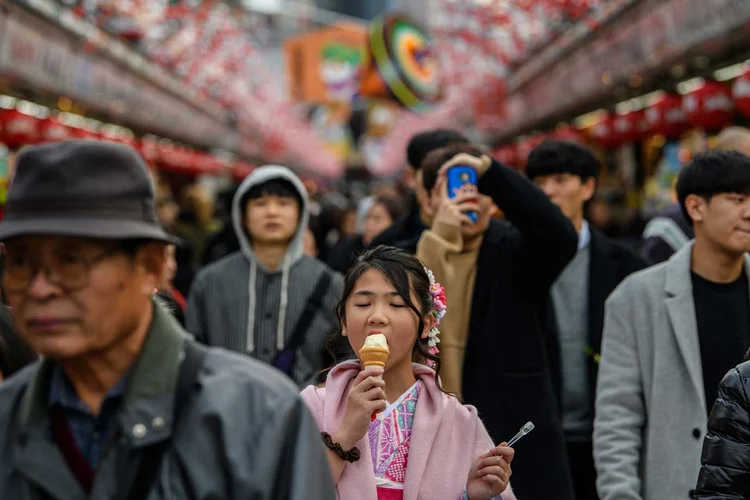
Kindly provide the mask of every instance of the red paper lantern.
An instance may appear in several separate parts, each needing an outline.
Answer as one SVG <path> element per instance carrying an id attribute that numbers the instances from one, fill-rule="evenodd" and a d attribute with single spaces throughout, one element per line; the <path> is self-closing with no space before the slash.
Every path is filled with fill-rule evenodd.
<path id="1" fill-rule="evenodd" d="M 682 97 L 677 94 L 667 94 L 662 99 L 646 110 L 646 119 L 650 133 L 663 135 L 669 138 L 678 138 L 690 128 L 682 102 Z"/>
<path id="2" fill-rule="evenodd" d="M 27 145 L 36 144 L 39 139 L 39 119 L 33 116 L 27 115 L 15 109 L 11 110 L 2 109 L 0 115 L 3 128 L 2 140 L 10 149 L 15 150 Z"/>
<path id="3" fill-rule="evenodd" d="M 733 96 L 736 106 L 740 113 L 747 117 L 750 117 L 750 68 L 736 79 L 733 85 Z"/>
<path id="4" fill-rule="evenodd" d="M 578 143 L 582 143 L 582 136 L 580 131 L 576 127 L 566 124 L 555 129 L 551 136 L 555 140 L 571 142 Z"/>
<path id="5" fill-rule="evenodd" d="M 703 86 L 685 96 L 683 100 L 683 105 L 689 123 L 697 127 L 709 130 L 719 130 L 732 120 L 734 113 L 734 104 L 730 88 L 722 83 L 714 82 L 706 82 Z"/>
<path id="6" fill-rule="evenodd" d="M 614 149 L 622 144 L 622 140 L 618 135 L 616 131 L 615 124 L 616 117 L 612 115 L 608 115 L 606 118 L 591 127 L 588 132 L 592 140 L 605 149 Z"/>
<path id="7" fill-rule="evenodd" d="M 71 138 L 72 136 L 70 129 L 65 125 L 55 118 L 49 117 L 40 122 L 40 142 L 45 143 L 63 141 Z"/>
<path id="8" fill-rule="evenodd" d="M 638 142 L 644 138 L 648 130 L 648 126 L 646 120 L 644 111 L 634 111 L 626 114 L 616 116 L 613 123 L 614 133 L 621 142 L 628 143 L 633 143 Z"/>

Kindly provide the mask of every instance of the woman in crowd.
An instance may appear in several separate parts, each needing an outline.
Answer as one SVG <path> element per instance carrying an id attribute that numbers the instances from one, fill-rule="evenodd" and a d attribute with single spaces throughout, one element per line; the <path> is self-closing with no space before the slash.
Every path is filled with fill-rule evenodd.
<path id="1" fill-rule="evenodd" d="M 364 212 L 361 225 L 358 229 L 358 234 L 342 241 L 332 252 L 327 264 L 333 269 L 344 274 L 354 264 L 357 258 L 372 242 L 377 236 L 390 226 L 400 217 L 402 209 L 399 199 L 386 196 L 377 196 L 369 199 L 363 200 Z"/>
<path id="2" fill-rule="evenodd" d="M 484 500 L 495 499 L 515 499 L 509 485 L 514 451 L 503 444 L 494 447 L 474 407 L 462 405 L 455 397 L 442 391 L 438 377 L 440 367 L 437 355 L 437 323 L 445 311 L 443 290 L 417 258 L 395 248 L 381 246 L 362 255 L 347 275 L 343 295 L 337 309 L 343 332 L 354 352 L 359 352 L 369 334 L 383 334 L 391 351 L 384 368 L 370 366 L 363 368 L 357 359 L 338 364 L 329 373 L 324 388 L 310 386 L 301 393 L 320 426 L 339 495 L 342 500 L 377 500 L 430 498 Z"/>

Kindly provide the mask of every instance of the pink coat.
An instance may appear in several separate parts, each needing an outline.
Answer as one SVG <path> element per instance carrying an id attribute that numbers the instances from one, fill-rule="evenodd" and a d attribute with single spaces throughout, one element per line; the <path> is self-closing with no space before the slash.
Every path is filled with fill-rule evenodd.
<path id="1" fill-rule="evenodd" d="M 404 500 L 460 500 L 472 463 L 482 454 L 494 446 L 474 407 L 460 404 L 457 399 L 440 391 L 436 385 L 434 371 L 420 364 L 413 364 L 414 375 L 423 382 L 415 412 L 404 489 Z M 338 365 L 329 373 L 324 390 L 310 385 L 302 392 L 302 396 L 315 418 L 321 430 L 333 434 L 338 428 L 344 416 L 350 384 L 361 369 L 358 361 L 349 361 Z M 368 439 L 366 435 L 357 445 L 361 452 L 361 460 L 347 465 L 337 484 L 338 497 L 342 500 L 378 500 Z M 510 488 L 500 497 L 504 500 L 516 500 Z"/>

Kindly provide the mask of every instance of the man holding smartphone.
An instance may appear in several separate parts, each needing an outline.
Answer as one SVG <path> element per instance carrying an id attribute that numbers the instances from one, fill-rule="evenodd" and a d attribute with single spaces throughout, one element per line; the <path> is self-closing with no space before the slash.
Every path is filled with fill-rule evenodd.
<path id="1" fill-rule="evenodd" d="M 555 395 L 546 360 L 543 331 L 546 301 L 552 284 L 576 253 L 578 236 L 571 223 L 543 192 L 521 174 L 489 158 L 478 148 L 467 145 L 456 145 L 431 152 L 422 164 L 422 184 L 429 195 L 425 201 L 435 213 L 430 229 L 424 232 L 418 244 L 417 255 L 445 287 L 450 310 L 442 321 L 445 325 L 440 345 L 442 362 L 441 379 L 446 390 L 462 395 L 465 402 L 476 406 L 493 440 L 507 439 L 531 419 L 537 428 L 521 443 L 514 463 L 517 480 L 513 485 L 519 498 L 553 498 L 565 500 L 574 498 Z M 449 196 L 448 181 L 450 169 L 455 166 L 469 167 L 475 171 L 478 181 L 476 189 L 458 187 L 455 197 Z M 493 220 L 494 204 L 504 212 L 506 221 Z M 476 212 L 476 223 L 467 213 Z M 544 457 L 544 467 L 539 467 L 540 457 Z"/>

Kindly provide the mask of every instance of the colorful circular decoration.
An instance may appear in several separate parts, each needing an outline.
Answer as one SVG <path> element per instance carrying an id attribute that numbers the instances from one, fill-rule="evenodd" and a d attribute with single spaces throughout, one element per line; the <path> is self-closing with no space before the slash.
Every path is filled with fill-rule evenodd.
<path id="1" fill-rule="evenodd" d="M 404 105 L 414 111 L 420 113 L 427 111 L 431 105 L 438 100 L 440 93 L 438 74 L 438 63 L 426 35 L 416 24 L 402 16 L 391 16 L 385 19 L 376 20 L 371 23 L 369 36 L 370 50 L 380 77 L 392 94 Z"/>

